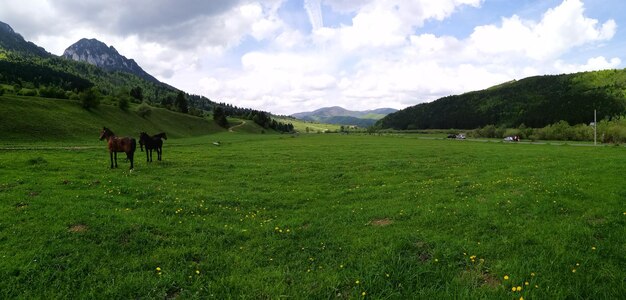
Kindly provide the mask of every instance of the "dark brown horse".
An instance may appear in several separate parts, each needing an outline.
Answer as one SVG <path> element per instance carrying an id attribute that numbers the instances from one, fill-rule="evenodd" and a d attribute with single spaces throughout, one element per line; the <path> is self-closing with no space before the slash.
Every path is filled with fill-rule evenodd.
<path id="1" fill-rule="evenodd" d="M 152 162 L 152 150 L 156 150 L 157 154 L 157 158 L 160 162 L 162 159 L 162 147 L 163 143 L 162 138 L 167 140 L 167 136 L 164 132 L 151 136 L 150 136 L 145 132 L 141 132 L 140 135 L 139 142 L 142 152 L 145 145 L 146 151 L 147 162 Z"/>
<path id="2" fill-rule="evenodd" d="M 130 169 L 132 170 L 134 167 L 134 153 L 136 149 L 136 141 L 134 138 L 126 137 L 118 137 L 109 129 L 104 126 L 100 136 L 100 140 L 106 139 L 108 147 L 110 154 L 111 164 L 111 168 L 117 167 L 117 152 L 126 152 L 127 157 L 130 161 Z"/>

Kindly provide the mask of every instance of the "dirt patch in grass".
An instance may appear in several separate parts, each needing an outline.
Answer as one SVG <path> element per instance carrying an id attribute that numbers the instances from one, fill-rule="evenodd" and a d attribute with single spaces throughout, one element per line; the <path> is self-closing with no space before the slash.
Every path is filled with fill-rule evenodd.
<path id="1" fill-rule="evenodd" d="M 385 219 L 378 219 L 370 221 L 370 223 L 369 224 L 373 226 L 380 226 L 382 227 L 390 225 L 394 222 L 388 218 L 383 218 Z"/>
<path id="2" fill-rule="evenodd" d="M 500 285 L 501 283 L 499 279 L 493 275 L 491 274 L 486 273 L 482 273 L 480 277 L 481 277 L 483 287 L 484 286 L 488 286 L 486 287 L 494 288 Z"/>
<path id="3" fill-rule="evenodd" d="M 594 218 L 589 218 L 587 221 L 588 224 L 593 226 L 602 225 L 606 223 L 606 219 L 602 217 L 592 217 Z"/>
<path id="4" fill-rule="evenodd" d="M 417 256 L 420 262 L 425 263 L 431 260 L 432 256 L 430 246 L 429 244 L 423 241 L 416 241 L 414 245 L 417 251 Z"/>
<path id="5" fill-rule="evenodd" d="M 177 287 L 171 287 L 166 293 L 166 295 L 165 299 L 169 300 L 173 299 L 177 299 L 180 295 L 181 289 Z"/>
<path id="6" fill-rule="evenodd" d="M 460 273 L 460 278 L 468 284 L 476 288 L 479 287 L 498 288 L 501 284 L 499 279 L 491 274 L 484 272 L 486 271 L 472 270 L 465 270 Z"/>
<path id="7" fill-rule="evenodd" d="M 84 232 L 88 230 L 88 226 L 84 224 L 77 224 L 70 226 L 68 229 L 69 232 L 75 233 Z"/>

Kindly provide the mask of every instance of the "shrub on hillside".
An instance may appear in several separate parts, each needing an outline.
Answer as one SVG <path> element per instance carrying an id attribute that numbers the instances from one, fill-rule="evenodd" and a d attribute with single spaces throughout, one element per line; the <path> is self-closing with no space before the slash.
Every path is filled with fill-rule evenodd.
<path id="1" fill-rule="evenodd" d="M 100 103 L 100 96 L 98 92 L 92 88 L 89 88 L 79 94 L 79 98 L 81 102 L 82 107 L 86 109 L 96 108 Z"/>
<path id="2" fill-rule="evenodd" d="M 0 89 L 0 96 L 4 94 L 4 90 L 1 86 Z"/>
<path id="3" fill-rule="evenodd" d="M 39 95 L 40 97 L 49 98 L 63 99 L 67 99 L 67 97 L 66 92 L 62 89 L 58 87 L 51 86 L 49 87 L 44 87 L 46 86 L 39 88 Z"/>
<path id="4" fill-rule="evenodd" d="M 138 115 L 144 118 L 150 116 L 152 111 L 150 106 L 145 103 L 142 103 L 142 104 L 138 106 L 136 111 Z"/>
<path id="5" fill-rule="evenodd" d="M 123 111 L 128 111 L 129 107 L 130 107 L 130 103 L 128 98 L 124 97 L 123 97 L 118 100 L 118 107 Z"/>
<path id="6" fill-rule="evenodd" d="M 37 96 L 37 91 L 32 89 L 23 88 L 19 90 L 17 94 L 21 96 Z"/>

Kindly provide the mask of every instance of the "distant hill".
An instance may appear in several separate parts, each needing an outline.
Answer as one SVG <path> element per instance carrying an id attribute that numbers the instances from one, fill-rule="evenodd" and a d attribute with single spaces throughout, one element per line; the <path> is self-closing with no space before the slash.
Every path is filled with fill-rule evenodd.
<path id="1" fill-rule="evenodd" d="M 0 22 L 0 47 L 6 50 L 15 52 L 19 53 L 23 55 L 31 55 L 43 57 L 48 57 L 52 55 L 43 48 L 38 46 L 31 42 L 26 41 L 21 35 L 17 33 L 6 23 Z"/>
<path id="2" fill-rule="evenodd" d="M 297 113 L 290 115 L 293 117 L 302 120 L 322 123 L 344 125 L 354 125 L 362 127 L 367 127 L 375 124 L 377 120 L 381 119 L 387 114 L 398 111 L 392 108 L 382 108 L 364 111 L 351 111 L 338 106 L 328 107 L 318 109 L 314 111 Z"/>
<path id="3" fill-rule="evenodd" d="M 109 71 L 118 71 L 133 74 L 148 81 L 156 83 L 160 83 L 157 79 L 143 70 L 133 59 L 129 59 L 122 55 L 112 46 L 110 47 L 96 39 L 87 39 L 83 38 L 66 49 L 61 57 L 82 62 L 86 62 Z"/>
<path id="4" fill-rule="evenodd" d="M 609 70 L 559 75 L 537 76 L 498 85 L 485 90 L 445 97 L 429 103 L 419 104 L 388 115 L 376 123 L 379 128 L 408 129 L 472 129 L 489 125 L 516 127 L 522 124 L 528 127 L 542 127 L 563 120 L 571 124 L 590 123 L 593 119 L 593 110 L 597 109 L 598 118 L 608 118 L 626 114 L 626 69 L 622 70 Z"/>

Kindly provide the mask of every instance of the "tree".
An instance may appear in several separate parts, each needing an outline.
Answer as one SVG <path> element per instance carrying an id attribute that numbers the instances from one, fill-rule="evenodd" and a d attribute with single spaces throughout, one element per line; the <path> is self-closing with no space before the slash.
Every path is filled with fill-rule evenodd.
<path id="1" fill-rule="evenodd" d="M 122 97 L 124 98 L 119 98 L 118 103 L 118 107 L 122 110 L 124 111 L 128 111 L 130 103 L 129 105 L 129 103 L 128 98 Z"/>
<path id="2" fill-rule="evenodd" d="M 100 96 L 98 92 L 92 88 L 90 88 L 79 94 L 79 98 L 83 108 L 88 109 L 94 108 L 98 106 L 100 103 Z"/>
<path id="3" fill-rule="evenodd" d="M 162 98 L 161 103 L 161 105 L 169 109 L 171 109 L 171 107 L 174 103 L 174 100 L 172 96 L 170 95 L 165 96 L 167 97 Z"/>
<path id="4" fill-rule="evenodd" d="M 143 91 L 141 87 L 135 87 L 130 90 L 130 96 L 139 101 L 136 102 L 140 102 L 143 101 L 144 97 L 143 95 Z"/>
<path id="5" fill-rule="evenodd" d="M 221 127 L 226 128 L 229 126 L 224 110 L 221 106 L 215 106 L 213 110 L 213 118 L 216 123 Z"/>
<path id="6" fill-rule="evenodd" d="M 177 96 L 175 101 L 175 105 L 178 110 L 183 113 L 188 113 L 188 103 L 185 94 L 181 91 L 180 91 Z"/>

